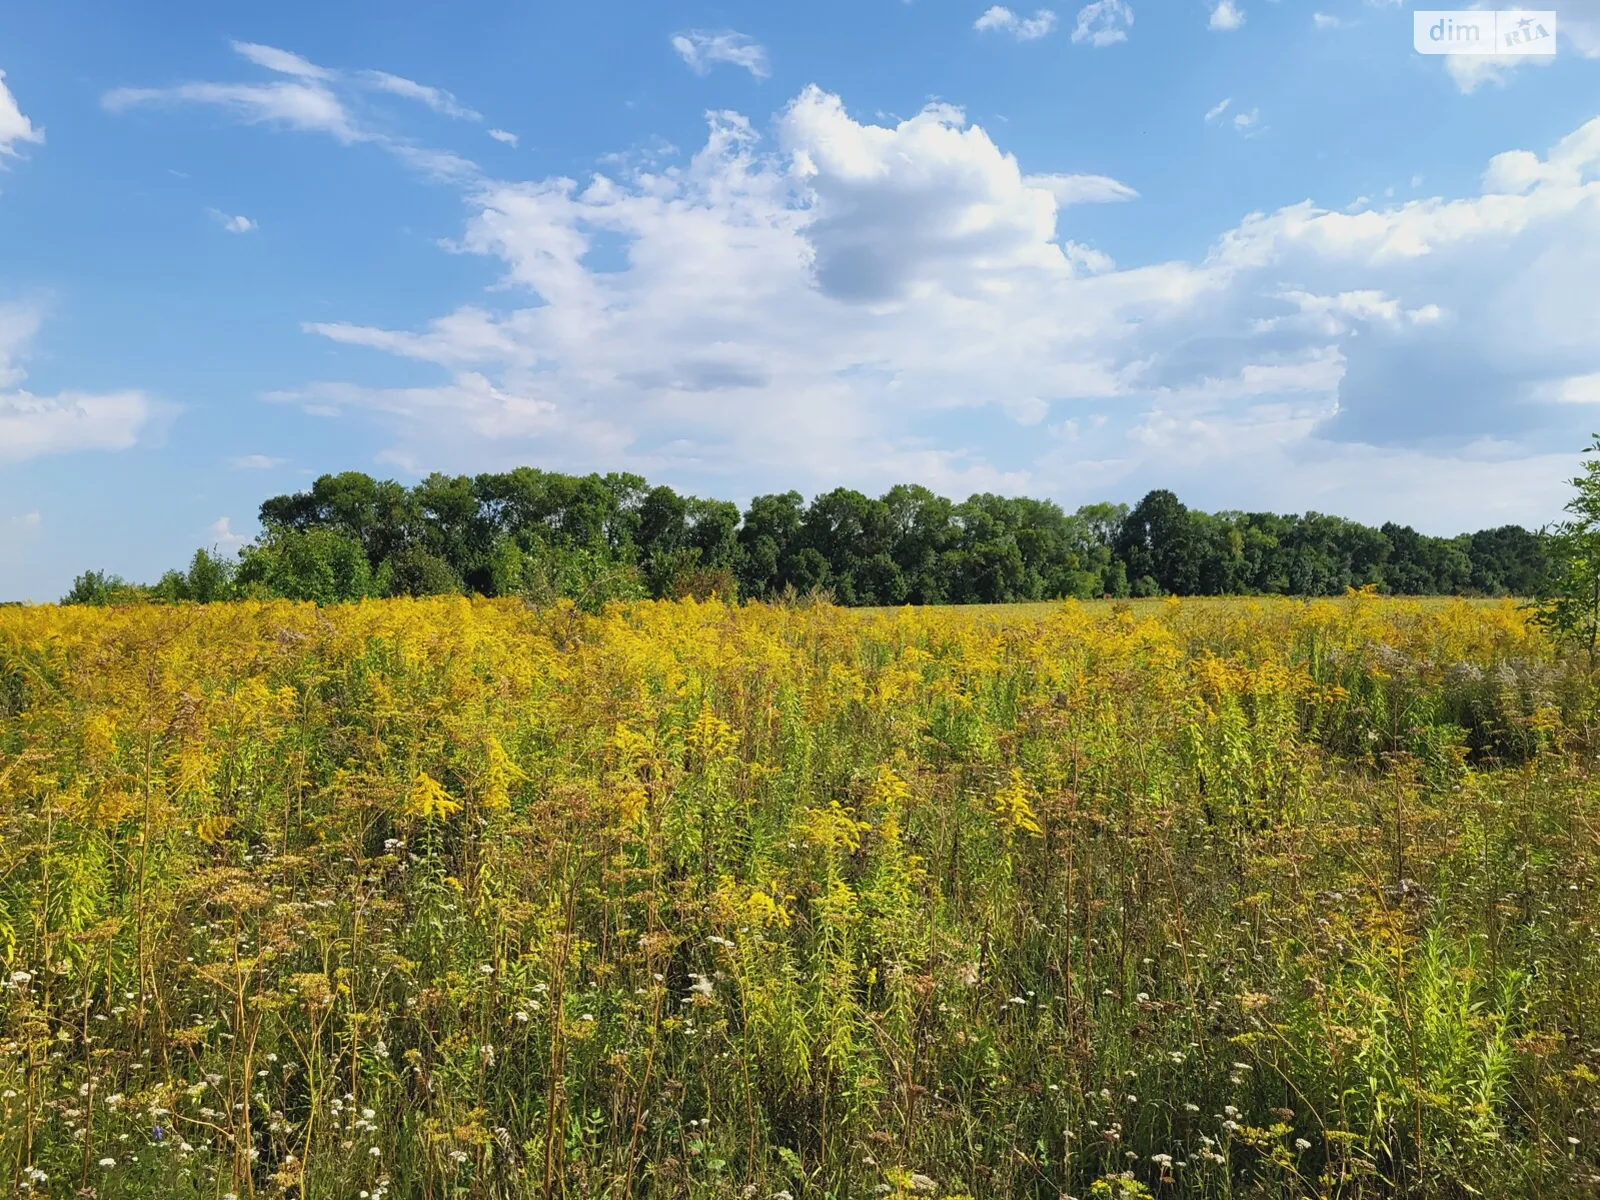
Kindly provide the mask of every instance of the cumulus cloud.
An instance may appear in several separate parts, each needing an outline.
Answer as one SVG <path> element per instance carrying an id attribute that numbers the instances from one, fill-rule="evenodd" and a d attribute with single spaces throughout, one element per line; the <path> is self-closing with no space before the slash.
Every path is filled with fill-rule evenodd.
<path id="1" fill-rule="evenodd" d="M 230 466 L 243 470 L 261 470 L 272 469 L 283 465 L 289 460 L 260 454 L 251 454 L 240 456 L 232 457 L 227 460 Z"/>
<path id="2" fill-rule="evenodd" d="M 448 381 L 400 390 L 318 383 L 280 400 L 374 412 L 394 430 L 393 461 L 421 463 L 454 447 L 518 438 L 585 462 L 716 473 L 764 462 L 809 479 L 914 477 L 955 489 L 997 479 L 1043 491 L 1098 490 L 1149 471 L 1194 471 L 1227 463 L 1253 479 L 1254 496 L 1295 505 L 1288 482 L 1314 476 L 1329 508 L 1360 504 L 1359 462 L 1396 477 L 1414 470 L 1460 489 L 1430 503 L 1534 520 L 1539 496 L 1485 479 L 1528 481 L 1549 465 L 1547 439 L 1591 392 L 1600 352 L 1581 328 L 1600 279 L 1599 121 L 1544 154 L 1510 152 L 1488 165 L 1481 195 L 1340 212 L 1307 203 L 1245 218 L 1201 259 L 1116 270 L 1102 251 L 1060 237 L 1066 202 L 1124 198 L 1125 186 L 1096 176 L 1029 174 L 957 109 L 939 105 L 893 125 L 858 121 L 837 97 L 811 87 L 778 120 L 775 148 L 735 114 L 716 114 L 706 144 L 688 164 L 652 173 L 494 185 L 480 194 L 462 246 L 503 261 L 509 282 L 538 300 L 505 313 L 468 305 L 415 332 L 328 322 L 309 327 L 323 336 L 436 366 Z M 1015 424 L 1038 422 L 1061 405 L 1089 403 L 1112 413 L 1110 421 L 1027 459 L 994 462 L 988 449 L 927 441 L 941 413 L 988 405 Z M 627 269 L 597 272 L 585 260 L 600 237 L 627 244 Z"/>
<path id="3" fill-rule="evenodd" d="M 487 131 L 490 138 L 501 143 L 515 148 L 520 141 L 517 134 L 501 129 L 494 128 Z"/>
<path id="4" fill-rule="evenodd" d="M 974 23 L 974 28 L 981 32 L 1002 32 L 1010 34 L 1019 41 L 1037 40 L 1051 33 L 1057 24 L 1057 16 L 1052 10 L 1040 9 L 1031 17 L 1025 18 L 1003 6 L 996 5 L 984 12 Z"/>
<path id="5" fill-rule="evenodd" d="M 938 103 L 900 121 L 859 119 L 837 96 L 810 86 L 763 133 L 736 112 L 711 113 L 705 140 L 691 156 L 610 162 L 585 179 L 476 180 L 463 191 L 470 217 L 452 248 L 497 262 L 503 278 L 485 295 L 408 329 L 333 320 L 306 325 L 312 334 L 410 365 L 406 386 L 374 386 L 361 378 L 311 381 L 270 397 L 320 413 L 353 413 L 387 431 L 386 460 L 409 469 L 460 469 L 538 459 L 574 469 L 629 469 L 737 492 L 770 486 L 877 485 L 910 478 L 947 490 L 1027 490 L 1072 501 L 1163 483 L 1201 504 L 1303 507 L 1455 525 L 1548 517 L 1571 448 L 1583 438 L 1600 368 L 1590 317 L 1600 301 L 1600 118 L 1550 147 L 1511 147 L 1485 164 L 1482 185 L 1466 194 L 1339 208 L 1307 202 L 1245 216 L 1192 259 L 1119 266 L 1075 226 L 1077 202 L 1132 199 L 1132 190 L 1080 163 L 1021 163 L 959 109 Z M 1248 129 L 1254 115 L 1222 104 L 1210 116 Z"/>
<path id="6" fill-rule="evenodd" d="M 51 454 L 94 449 L 113 450 L 130 448 L 154 414 L 154 405 L 139 391 L 94 394 L 66 391 L 51 395 L 38 395 L 18 387 L 27 377 L 20 360 L 41 325 L 38 314 L 28 309 L 0 309 L 0 462 L 16 462 Z"/>
<path id="7" fill-rule="evenodd" d="M 1207 28 L 1216 31 L 1233 31 L 1241 27 L 1245 19 L 1243 11 L 1231 0 L 1219 0 L 1211 10 Z"/>
<path id="8" fill-rule="evenodd" d="M 1314 12 L 1312 19 L 1314 28 L 1319 31 L 1323 31 L 1342 28 L 1346 27 L 1346 22 L 1338 16 L 1321 12 Z"/>
<path id="9" fill-rule="evenodd" d="M 1223 99 L 1206 112 L 1204 120 L 1209 123 L 1214 121 L 1224 114 L 1232 102 L 1231 97 Z"/>
<path id="10" fill-rule="evenodd" d="M 1015 420 L 1034 420 L 1051 394 L 1111 387 L 1095 368 L 1066 364 L 1047 389 L 1011 381 L 957 352 L 958 344 L 997 336 L 1024 345 L 1076 338 L 1042 310 L 1017 321 L 988 302 L 1030 277 L 1089 278 L 1113 264 L 1094 248 L 1054 241 L 1061 202 L 1127 199 L 1133 190 L 1102 175 L 1029 176 L 957 110 L 937 106 L 891 127 L 851 119 L 839 98 L 813 88 L 803 92 L 778 121 L 776 146 L 766 146 L 746 120 L 727 113 L 714 116 L 707 144 L 688 165 L 653 173 L 497 185 L 482 194 L 462 246 L 504 260 L 509 282 L 536 295 L 540 303 L 504 313 L 469 305 L 415 332 L 328 322 L 309 327 L 323 336 L 439 366 L 450 382 L 396 390 L 321 383 L 275 398 L 321 409 L 355 407 L 378 413 L 396 427 L 450 428 L 449 439 L 524 438 L 592 460 L 698 464 L 723 471 L 731 455 L 767 462 L 798 455 L 812 471 L 883 470 L 884 454 L 917 476 L 990 483 L 1005 476 L 960 448 L 932 449 L 896 432 L 892 415 L 866 398 L 896 401 L 910 388 L 935 407 L 962 405 L 978 394 Z M 594 272 L 584 261 L 599 238 L 627 243 L 628 271 Z M 421 458 L 427 447 L 403 437 L 391 452 L 396 462 Z M 907 338 L 919 363 L 902 362 Z"/>
<path id="11" fill-rule="evenodd" d="M 1094 0 L 1078 11 L 1071 40 L 1075 43 L 1086 41 L 1098 48 L 1125 41 L 1134 19 L 1133 8 L 1124 0 Z"/>
<path id="12" fill-rule="evenodd" d="M 758 79 L 766 79 L 770 74 L 768 56 L 764 47 L 748 35 L 730 30 L 716 32 L 696 30 L 677 33 L 670 40 L 673 49 L 696 74 L 705 75 L 718 63 L 741 67 Z"/>
<path id="13" fill-rule="evenodd" d="M 0 156 L 16 156 L 16 143 L 25 142 L 38 144 L 44 141 L 43 131 L 36 128 L 20 109 L 18 103 L 5 83 L 5 72 L 0 69 Z"/>

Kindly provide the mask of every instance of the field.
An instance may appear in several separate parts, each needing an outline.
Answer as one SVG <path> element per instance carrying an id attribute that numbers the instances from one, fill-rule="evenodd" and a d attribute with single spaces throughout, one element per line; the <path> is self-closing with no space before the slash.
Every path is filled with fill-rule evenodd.
<path id="1" fill-rule="evenodd" d="M 935 606 L 931 609 L 1002 624 L 1043 620 L 1061 610 L 1062 600 L 994 604 L 968 604 L 957 606 Z M 1169 608 L 1170 600 L 1163 598 L 1134 598 L 1117 600 L 1108 598 L 1103 600 L 1081 600 L 1076 602 L 1078 609 L 1092 617 L 1103 617 L 1112 613 L 1130 613 L 1136 618 L 1158 617 Z M 1504 598 L 1416 596 L 1412 597 L 1385 597 L 1385 602 L 1401 602 L 1410 614 L 1434 614 L 1442 610 L 1457 607 L 1495 609 L 1505 607 Z M 1241 596 L 1183 598 L 1181 606 L 1188 613 L 1235 614 L 1260 612 L 1273 605 L 1275 599 Z M 886 615 L 898 612 L 896 608 L 873 608 L 866 611 Z"/>
<path id="2" fill-rule="evenodd" d="M 1180 602 L 897 611 L 645 602 L 592 615 L 507 601 L 384 601 L 326 608 L 280 603 L 0 610 L 0 1174 L 13 1195 L 209 1198 L 772 1197 L 1574 1197 L 1600 1194 L 1600 810 L 1590 662 L 1556 653 L 1514 604 L 1415 603 L 1355 595 L 1337 601 Z"/>

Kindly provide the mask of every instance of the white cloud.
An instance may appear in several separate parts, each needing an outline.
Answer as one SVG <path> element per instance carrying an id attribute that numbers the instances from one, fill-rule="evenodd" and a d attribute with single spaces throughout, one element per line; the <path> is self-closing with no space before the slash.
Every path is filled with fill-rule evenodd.
<path id="1" fill-rule="evenodd" d="M 1531 60 L 1538 66 L 1549 65 L 1554 56 L 1536 55 L 1523 56 L 1511 55 L 1478 55 L 1457 54 L 1443 56 L 1447 72 L 1463 94 L 1469 94 L 1485 84 L 1503 86 L 1510 80 L 1513 70 Z"/>
<path id="2" fill-rule="evenodd" d="M 484 363 L 513 361 L 530 369 L 538 359 L 524 350 L 533 331 L 534 312 L 524 309 L 502 319 L 484 309 L 468 306 L 432 322 L 426 333 L 418 334 L 382 330 L 339 323 L 306 323 L 304 329 L 347 345 L 361 346 L 409 358 L 454 367 L 466 367 Z"/>
<path id="3" fill-rule="evenodd" d="M 381 71 L 348 72 L 322 67 L 288 51 L 253 43 L 233 42 L 233 49 L 253 64 L 292 78 L 264 83 L 193 82 L 167 87 L 119 87 L 102 96 L 102 105 L 114 114 L 135 108 L 194 104 L 219 108 L 248 123 L 274 125 L 298 131 L 324 133 L 345 144 L 377 144 L 420 172 L 451 182 L 475 178 L 479 171 L 475 163 L 451 152 L 431 149 L 374 127 L 356 115 L 368 102 L 361 97 L 373 91 L 417 101 L 444 115 L 477 121 L 481 115 L 459 104 L 452 93 Z"/>
<path id="4" fill-rule="evenodd" d="M 459 103 L 453 93 L 383 71 L 365 70 L 352 75 L 317 65 L 294 53 L 267 45 L 235 41 L 231 44 L 235 52 L 255 64 L 271 71 L 303 79 L 335 83 L 343 81 L 417 101 L 446 116 L 473 121 L 481 120 L 481 114 Z"/>
<path id="5" fill-rule="evenodd" d="M 1134 189 L 1110 177 L 1090 174 L 1042 174 L 1023 177 L 1025 185 L 1045 189 L 1053 195 L 1059 206 L 1064 207 L 1076 204 L 1116 202 L 1137 198 L 1138 194 Z"/>
<path id="6" fill-rule="evenodd" d="M 487 131 L 489 137 L 497 141 L 515 148 L 519 141 L 518 135 L 502 129 L 494 128 Z"/>
<path id="7" fill-rule="evenodd" d="M 691 167 L 627 181 L 509 186 L 485 202 L 466 245 L 505 259 L 511 277 L 547 303 L 502 317 L 465 309 L 422 334 L 341 328 L 336 336 L 439 363 L 457 374 L 459 395 L 351 391 L 341 397 L 397 415 L 459 405 L 478 429 L 570 446 L 591 443 L 674 469 L 726 470 L 731 461 L 771 461 L 814 476 L 918 470 L 951 482 L 998 470 L 973 452 L 944 448 L 932 458 L 906 434 L 931 412 L 992 403 L 1014 419 L 1037 411 L 1016 398 L 1102 397 L 1140 412 L 1100 486 L 1155 464 L 1228 463 L 1255 478 L 1275 462 L 1290 480 L 1318 455 L 1436 473 L 1462 487 L 1449 500 L 1504 514 L 1534 501 L 1465 481 L 1492 462 L 1517 460 L 1505 439 L 1527 425 L 1528 356 L 1555 352 L 1600 372 L 1600 355 L 1574 315 L 1599 291 L 1571 255 L 1522 261 L 1535 227 L 1592 246 L 1600 121 L 1540 157 L 1497 160 L 1490 173 L 1524 190 L 1345 213 L 1301 205 L 1249 219 L 1222 237 L 1206 260 L 1116 271 L 1092 249 L 1055 243 L 1061 201 L 953 109 L 938 106 L 893 127 L 857 123 L 834 96 L 804 92 L 779 123 L 783 159 L 765 159 L 749 125 L 724 115 Z M 593 230 L 627 239 L 630 270 L 600 275 L 581 267 Z M 1049 490 L 1078 472 L 1042 458 L 1029 468 L 1028 485 Z M 1348 506 L 1361 503 L 1360 489 L 1325 477 L 1318 485 Z M 1531 312 L 1498 326 L 1527 303 L 1566 317 L 1559 328 Z"/>
<path id="8" fill-rule="evenodd" d="M 93 450 L 121 450 L 131 448 L 137 441 L 139 430 L 149 419 L 150 407 L 139 392 L 90 395 L 68 392 L 42 398 L 26 392 L 0 393 L 0 461 L 17 462 L 48 455 Z"/>
<path id="9" fill-rule="evenodd" d="M 1446 71 L 1463 94 L 1469 94 L 1485 84 L 1505 86 L 1519 67 L 1549 67 L 1559 55 L 1443 55 Z M 1557 9 L 1557 41 L 1583 58 L 1600 58 L 1600 0 L 1568 0 Z M 1485 0 L 1479 0 L 1469 7 L 1475 8 L 1493 7 Z"/>
<path id="10" fill-rule="evenodd" d="M 139 391 L 93 394 L 68 391 L 43 397 L 17 387 L 27 376 L 19 360 L 40 326 L 38 314 L 26 309 L 0 309 L 0 462 L 16 462 L 46 455 L 93 449 L 112 450 L 129 448 L 136 443 L 140 431 L 154 416 L 154 405 Z"/>
<path id="11" fill-rule="evenodd" d="M 286 464 L 288 460 L 261 454 L 252 454 L 228 458 L 229 465 L 236 469 L 249 470 L 264 470 L 276 468 Z"/>
<path id="12" fill-rule="evenodd" d="M 300 56 L 278 48 L 261 44 L 234 41 L 230 44 L 235 52 L 255 64 L 271 71 L 306 79 L 327 80 L 334 78 L 334 72 L 311 63 Z"/>
<path id="13" fill-rule="evenodd" d="M 66 391 L 44 397 L 18 387 L 27 378 L 21 360 L 41 325 L 39 314 L 27 308 L 0 308 L 0 462 L 16 462 L 46 455 L 90 449 L 117 450 L 134 446 L 141 431 L 156 416 L 156 406 L 139 391 L 94 394 Z"/>
<path id="14" fill-rule="evenodd" d="M 442 89 L 418 83 L 412 80 L 381 71 L 364 71 L 358 77 L 361 81 L 378 90 L 420 102 L 440 114 L 454 118 L 472 121 L 482 121 L 481 114 L 459 103 L 453 94 Z"/>
<path id="15" fill-rule="evenodd" d="M 767 52 L 763 46 L 747 35 L 729 30 L 717 32 L 695 30 L 676 33 L 670 40 L 672 47 L 696 74 L 707 75 L 714 64 L 723 63 L 743 68 L 757 79 L 766 79 L 770 74 Z"/>
<path id="16" fill-rule="evenodd" d="M 1071 39 L 1075 43 L 1087 41 L 1094 47 L 1102 47 L 1125 41 L 1134 19 L 1133 8 L 1124 0 L 1094 0 L 1079 10 Z"/>
<path id="17" fill-rule="evenodd" d="M 1314 28 L 1321 31 L 1343 28 L 1347 27 L 1347 22 L 1335 15 L 1315 11 L 1312 18 Z"/>
<path id="18" fill-rule="evenodd" d="M 1231 0 L 1218 0 L 1210 13 L 1208 28 L 1214 31 L 1233 31 L 1241 27 L 1245 19 L 1245 13 Z"/>
<path id="19" fill-rule="evenodd" d="M 977 282 L 971 271 L 992 275 L 1026 267 L 1060 268 L 1061 252 L 1053 242 L 1058 202 L 1055 188 L 1024 178 L 1015 159 L 1002 153 L 981 128 L 967 125 L 959 109 L 935 105 L 892 129 L 856 123 L 838 98 L 812 86 L 793 103 L 781 121 L 781 141 L 792 156 L 791 174 L 809 189 L 809 206 L 804 227 L 814 273 L 824 291 L 850 301 L 886 302 L 937 284 L 949 267 L 967 276 L 962 285 Z"/>
<path id="20" fill-rule="evenodd" d="M 1062 250 L 1069 263 L 1077 270 L 1087 274 L 1099 274 L 1114 269 L 1115 263 L 1111 257 L 1098 249 L 1069 240 L 1062 241 Z"/>
<path id="21" fill-rule="evenodd" d="M 922 477 L 985 480 L 1001 477 L 962 451 L 921 447 L 866 395 L 892 404 L 962 405 L 970 395 L 1024 418 L 1037 409 L 1016 399 L 1112 388 L 1097 368 L 1069 364 L 1014 387 L 1005 370 L 971 361 L 959 344 L 998 337 L 1021 348 L 1081 338 L 1047 312 L 987 311 L 993 299 L 1029 280 L 1088 278 L 1114 265 L 1094 248 L 1053 243 L 1060 201 L 1125 199 L 1133 190 L 1103 176 L 1029 176 L 955 109 L 936 107 L 889 128 L 856 122 L 834 96 L 808 88 L 779 120 L 779 155 L 764 150 L 749 123 L 725 113 L 714 118 L 709 142 L 689 166 L 632 177 L 499 185 L 482 195 L 463 246 L 505 260 L 509 281 L 535 292 L 542 303 L 503 314 L 468 306 L 416 333 L 330 323 L 310 327 L 337 340 L 437 364 L 451 376 L 447 384 L 393 390 L 322 383 L 276 398 L 312 406 L 373 410 L 399 430 L 422 427 L 458 446 L 490 437 L 532 440 L 593 461 L 703 464 L 722 471 L 730 457 L 772 462 L 799 455 L 805 470 L 830 474 L 902 465 Z M 599 236 L 627 241 L 629 269 L 599 273 L 583 263 Z M 424 460 L 439 448 L 403 435 L 390 452 L 394 461 Z"/>
<path id="22" fill-rule="evenodd" d="M 1006 7 L 995 5 L 983 13 L 974 23 L 974 28 L 981 32 L 1003 32 L 1011 34 L 1019 41 L 1037 40 L 1049 34 L 1057 25 L 1057 16 L 1052 10 L 1040 9 L 1030 18 L 1024 18 Z"/>
<path id="23" fill-rule="evenodd" d="M 1024 168 L 957 108 L 936 104 L 903 121 L 875 123 L 851 116 L 841 99 L 812 86 L 785 108 L 768 138 L 737 113 L 712 113 L 705 142 L 691 157 L 612 164 L 585 179 L 480 180 L 464 190 L 471 214 L 454 248 L 498 261 L 504 278 L 481 298 L 406 330 L 327 320 L 306 327 L 318 335 L 412 363 L 407 387 L 371 386 L 356 378 L 307 382 L 272 399 L 373 422 L 386 432 L 385 459 L 412 470 L 478 468 L 535 458 L 571 469 L 625 469 L 735 493 L 771 485 L 871 487 L 908 478 L 951 491 L 990 486 L 1079 501 L 1162 482 L 1197 504 L 1328 510 L 1459 528 L 1488 520 L 1543 520 L 1569 466 L 1553 450 L 1581 442 L 1600 357 L 1590 315 L 1600 309 L 1600 118 L 1543 152 L 1510 150 L 1487 164 L 1481 191 L 1342 211 L 1309 201 L 1244 217 L 1195 259 L 1121 267 L 1080 233 L 1064 200 L 1119 197 L 1113 180 Z M 1037 435 L 1020 435 L 1016 422 L 1038 419 Z"/>
<path id="24" fill-rule="evenodd" d="M 233 552 L 250 540 L 247 536 L 234 532 L 231 527 L 231 519 L 224 515 L 210 525 L 208 530 L 215 548 L 224 552 Z"/>
<path id="25" fill-rule="evenodd" d="M 1559 403 L 1595 405 L 1600 405 L 1600 371 L 1559 380 L 1550 390 L 1551 398 Z"/>
<path id="26" fill-rule="evenodd" d="M 1437 305 L 1429 304 L 1413 309 L 1406 309 L 1395 299 L 1376 289 L 1353 290 L 1332 295 L 1320 295 L 1293 289 L 1278 292 L 1275 298 L 1296 306 L 1296 313 L 1265 318 L 1254 323 L 1253 329 L 1262 333 L 1288 328 L 1307 329 L 1329 337 L 1343 335 L 1362 325 L 1381 327 L 1396 332 L 1408 326 L 1434 324 L 1444 315 Z"/>
<path id="27" fill-rule="evenodd" d="M 44 133 L 33 125 L 27 116 L 22 113 L 16 100 L 4 82 L 5 72 L 0 69 L 0 156 L 14 156 L 18 153 L 15 148 L 17 142 L 44 143 Z"/>
<path id="28" fill-rule="evenodd" d="M 294 129 L 326 133 L 343 142 L 355 142 L 361 137 L 345 105 L 322 83 L 272 83 L 262 84 L 189 83 L 167 88 L 119 88 L 107 93 L 102 102 L 111 113 L 139 106 L 181 103 L 203 104 L 223 108 L 250 123 L 278 123 Z"/>
<path id="29" fill-rule="evenodd" d="M 1229 123 L 1242 134 L 1250 135 L 1256 128 L 1259 122 L 1259 108 L 1235 111 Z M 1231 97 L 1222 100 L 1207 111 L 1204 118 L 1206 123 L 1215 123 L 1227 113 L 1233 102 Z M 1362 197 L 1358 204 L 1365 204 L 1366 198 Z"/>
<path id="30" fill-rule="evenodd" d="M 256 231 L 258 224 L 249 217 L 242 215 L 230 215 L 214 208 L 210 208 L 206 211 L 224 230 L 231 233 L 240 234 Z"/>

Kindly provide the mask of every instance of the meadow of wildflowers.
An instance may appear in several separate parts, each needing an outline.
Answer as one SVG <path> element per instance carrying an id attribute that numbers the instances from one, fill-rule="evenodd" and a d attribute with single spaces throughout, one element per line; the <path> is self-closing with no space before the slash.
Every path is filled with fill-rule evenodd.
<path id="1" fill-rule="evenodd" d="M 1568 1197 L 1600 1194 L 1600 844 L 1590 663 L 1559 656 L 1514 605 L 1416 604 L 1356 594 L 1341 600 L 1043 606 L 1025 613 L 646 602 L 586 613 L 486 600 L 0 609 L 0 1185 L 17 1197 L 683 1197 Z"/>

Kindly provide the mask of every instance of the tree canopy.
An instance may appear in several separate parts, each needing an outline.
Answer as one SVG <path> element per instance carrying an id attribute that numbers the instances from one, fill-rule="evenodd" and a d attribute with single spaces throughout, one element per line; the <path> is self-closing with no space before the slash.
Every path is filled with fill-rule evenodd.
<path id="1" fill-rule="evenodd" d="M 259 595 L 332 603 L 386 595 L 468 594 L 569 596 L 587 603 L 630 597 L 724 596 L 764 599 L 823 591 L 847 605 L 993 603 L 1073 597 L 1250 594 L 1329 595 L 1365 585 L 1396 594 L 1536 595 L 1547 566 L 1544 536 L 1514 525 L 1453 537 L 1434 537 L 1391 522 L 1375 528 L 1326 514 L 1208 513 L 1188 508 L 1169 490 L 1152 491 L 1134 506 L 1096 503 L 1069 513 L 1054 502 L 981 493 L 957 503 L 918 485 L 898 485 L 877 499 L 843 486 L 806 500 L 797 492 L 755 496 L 742 513 L 734 503 L 685 495 L 628 473 L 576 476 L 523 467 L 504 473 L 428 477 L 411 487 L 353 472 L 322 476 L 306 491 L 272 497 L 260 505 L 261 534 L 232 561 L 201 549 L 186 571 L 170 571 L 154 585 L 140 586 L 92 570 L 79 577 L 64 602 L 105 604 L 140 599 L 199 602 Z"/>

